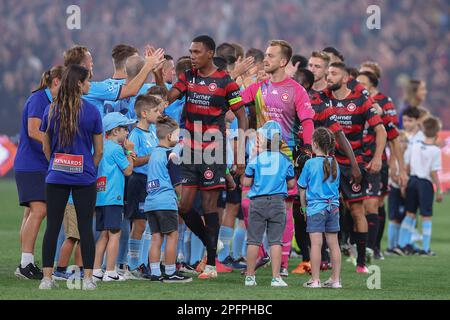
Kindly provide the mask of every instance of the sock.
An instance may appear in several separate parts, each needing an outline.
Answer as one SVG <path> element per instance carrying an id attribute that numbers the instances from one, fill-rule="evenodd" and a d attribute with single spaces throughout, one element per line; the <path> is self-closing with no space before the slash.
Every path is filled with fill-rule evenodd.
<path id="1" fill-rule="evenodd" d="M 170 276 L 174 274 L 176 270 L 176 265 L 174 264 L 170 264 L 172 265 L 165 265 L 165 271 L 166 275 Z"/>
<path id="2" fill-rule="evenodd" d="M 141 250 L 142 242 L 141 240 L 130 238 L 129 241 L 129 254 L 128 265 L 131 271 L 139 267 L 139 255 Z"/>
<path id="3" fill-rule="evenodd" d="M 205 225 L 202 219 L 198 213 L 193 209 L 191 209 L 186 213 L 182 215 L 183 220 L 184 220 L 187 227 L 202 241 L 205 246 L 207 245 L 207 239 L 208 237 Z"/>
<path id="4" fill-rule="evenodd" d="M 142 244 L 139 256 L 139 265 L 144 264 L 144 265 L 148 265 L 149 263 L 148 259 L 150 246 L 151 246 L 151 233 L 150 228 L 148 223 L 147 222 L 145 231 L 142 237 Z"/>
<path id="5" fill-rule="evenodd" d="M 422 234 L 423 238 L 422 240 L 423 246 L 423 250 L 427 252 L 430 250 L 431 237 L 432 231 L 432 220 L 422 221 Z"/>
<path id="6" fill-rule="evenodd" d="M 161 276 L 160 262 L 155 262 L 157 263 L 150 263 L 151 273 L 152 275 L 157 276 Z"/>
<path id="7" fill-rule="evenodd" d="M 208 236 L 208 240 L 206 248 L 207 250 L 207 264 L 211 266 L 215 266 L 216 260 L 217 243 L 218 239 L 220 226 L 218 212 L 214 212 L 210 213 L 204 215 L 206 229 Z"/>
<path id="8" fill-rule="evenodd" d="M 245 236 L 244 240 L 242 244 L 242 249 L 241 256 L 245 258 L 246 258 L 247 250 L 247 232 L 245 232 Z"/>
<path id="9" fill-rule="evenodd" d="M 366 232 L 354 232 L 354 236 L 357 248 L 357 254 L 358 252 L 357 261 L 357 265 L 360 266 L 364 266 L 365 264 L 365 254 L 368 235 L 368 233 Z"/>
<path id="10" fill-rule="evenodd" d="M 184 223 L 180 223 L 179 225 L 178 223 L 178 234 L 179 234 L 177 246 L 177 261 L 180 263 L 185 261 L 184 254 L 183 255 L 184 247 L 184 238 L 186 226 Z"/>
<path id="11" fill-rule="evenodd" d="M 403 248 L 408 244 L 410 243 L 412 231 L 414 228 L 414 223 L 415 223 L 413 218 L 409 216 L 405 216 L 400 226 L 399 235 L 399 244 L 398 242 L 399 247 Z"/>
<path id="12" fill-rule="evenodd" d="M 370 213 L 366 215 L 366 219 L 368 224 L 368 239 L 367 246 L 371 249 L 375 249 L 375 247 L 378 231 L 378 213 Z"/>
<path id="13" fill-rule="evenodd" d="M 376 243 L 375 245 L 377 249 L 381 249 L 381 241 L 383 237 L 384 233 L 385 226 L 386 216 L 385 206 L 384 205 L 378 208 L 378 230 Z"/>
<path id="14" fill-rule="evenodd" d="M 31 253 L 22 253 L 21 258 L 21 267 L 24 268 L 29 264 L 31 263 L 34 264 L 34 255 Z"/>
<path id="15" fill-rule="evenodd" d="M 236 260 L 242 256 L 242 249 L 245 239 L 246 234 L 246 230 L 242 228 L 238 227 L 234 230 L 234 233 L 232 243 L 232 249 L 233 259 Z"/>
<path id="16" fill-rule="evenodd" d="M 398 240 L 399 236 L 400 224 L 395 223 L 391 221 L 390 221 L 388 225 L 388 249 L 392 250 L 398 246 Z"/>
<path id="17" fill-rule="evenodd" d="M 57 266 L 56 271 L 59 272 L 65 273 L 67 271 L 67 267 L 63 267 Z"/>
<path id="18" fill-rule="evenodd" d="M 195 263 L 199 261 L 203 258 L 204 250 L 204 246 L 202 241 L 193 233 L 191 235 L 191 246 L 190 265 L 194 265 Z"/>
<path id="19" fill-rule="evenodd" d="M 283 234 L 282 243 L 282 254 L 281 267 L 287 269 L 288 267 L 289 258 L 292 245 L 292 241 L 294 233 L 293 211 L 291 207 L 287 207 L 286 210 L 286 222 L 285 229 Z"/>
<path id="20" fill-rule="evenodd" d="M 183 246 L 183 250 L 184 262 L 188 264 L 190 264 L 191 250 L 191 240 L 192 232 L 186 228 L 184 237 Z"/>
<path id="21" fill-rule="evenodd" d="M 129 249 L 129 242 L 130 224 L 130 220 L 124 218 L 122 223 L 121 226 L 121 233 L 119 243 L 118 255 L 116 260 L 116 264 L 119 265 L 123 265 L 127 264 L 127 257 Z"/>
<path id="22" fill-rule="evenodd" d="M 225 226 L 221 226 L 220 229 L 219 234 L 219 238 L 222 242 L 224 247 L 223 247 L 222 251 L 219 252 L 218 257 L 219 261 L 224 261 L 230 254 L 230 246 L 233 235 L 233 228 Z"/>

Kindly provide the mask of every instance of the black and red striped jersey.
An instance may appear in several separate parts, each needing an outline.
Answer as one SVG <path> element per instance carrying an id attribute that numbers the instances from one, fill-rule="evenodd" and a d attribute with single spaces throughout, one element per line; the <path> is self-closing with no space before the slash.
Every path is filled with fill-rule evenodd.
<path id="1" fill-rule="evenodd" d="M 330 98 L 322 91 L 316 91 L 311 88 L 308 92 L 309 97 L 313 111 L 313 116 L 314 128 L 324 127 L 335 133 L 343 129 L 341 127 L 337 119 L 337 117 L 331 105 Z M 301 137 L 303 130 L 300 124 L 299 136 Z M 303 141 L 302 139 L 299 141 Z"/>
<path id="2" fill-rule="evenodd" d="M 394 104 L 391 99 L 380 92 L 379 92 L 371 98 L 377 103 L 381 108 L 383 112 L 381 118 L 385 127 L 387 134 L 387 140 L 391 141 L 398 137 L 399 133 L 397 129 L 398 119 Z M 366 163 L 372 159 L 376 149 L 375 139 L 376 140 L 374 129 L 369 127 L 365 130 L 364 139 L 364 144 L 365 148 L 364 152 L 364 156 Z M 384 151 L 382 156 L 382 160 L 385 161 L 387 160 L 387 155 L 385 151 Z"/>
<path id="3" fill-rule="evenodd" d="M 355 91 L 351 91 L 349 95 L 342 100 L 336 99 L 328 89 L 327 93 L 330 98 L 332 105 L 332 107 L 335 112 L 337 119 L 353 150 L 358 163 L 364 163 L 363 152 L 364 154 L 363 143 L 363 135 L 366 122 L 368 123 L 370 127 L 374 127 L 382 123 L 381 117 L 377 114 L 376 110 L 372 107 L 373 101 L 370 97 L 368 98 L 361 92 Z M 350 161 L 342 151 L 337 144 L 336 153 L 336 160 L 341 164 L 350 165 Z"/>
<path id="4" fill-rule="evenodd" d="M 240 93 L 239 87 L 225 71 L 218 69 L 214 73 L 207 77 L 200 76 L 195 69 L 190 69 L 179 75 L 178 80 L 173 87 L 186 96 L 185 111 L 185 129 L 189 132 L 190 136 L 184 136 L 184 144 L 190 145 L 191 149 L 198 150 L 208 149 L 217 147 L 214 136 L 220 133 L 223 138 L 225 135 L 225 113 L 230 109 L 234 112 L 243 106 L 243 102 Z M 204 137 L 205 131 L 207 133 Z"/>
<path id="5" fill-rule="evenodd" d="M 347 87 L 352 91 L 357 93 L 361 93 L 367 97 L 371 96 L 370 95 L 367 89 L 359 82 L 354 78 L 350 77 L 348 83 L 347 82 Z"/>

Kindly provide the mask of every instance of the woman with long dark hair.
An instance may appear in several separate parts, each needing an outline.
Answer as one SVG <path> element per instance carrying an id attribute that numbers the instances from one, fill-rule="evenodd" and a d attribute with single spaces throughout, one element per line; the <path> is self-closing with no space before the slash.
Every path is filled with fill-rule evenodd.
<path id="1" fill-rule="evenodd" d="M 46 157 L 49 161 L 48 173 L 46 179 L 47 213 L 47 226 L 43 241 L 42 253 L 43 257 L 43 277 L 39 289 L 51 289 L 57 286 L 52 277 L 53 266 L 57 240 L 68 198 L 71 191 L 76 211 L 81 247 L 81 252 L 85 271 L 84 270 L 83 290 L 94 290 L 96 286 L 92 279 L 92 271 L 95 254 L 95 245 L 92 228 L 93 215 L 96 201 L 96 169 L 102 156 L 103 143 L 102 130 L 102 122 L 100 114 L 95 106 L 82 99 L 82 95 L 89 92 L 90 84 L 90 73 L 88 69 L 78 65 L 70 65 L 64 73 L 56 100 L 45 111 L 41 129 L 45 134 L 43 149 Z"/>
<path id="2" fill-rule="evenodd" d="M 14 170 L 20 205 L 25 207 L 23 220 L 20 231 L 21 253 L 21 262 L 15 271 L 15 275 L 20 278 L 27 279 L 36 279 L 41 280 L 43 275 L 41 270 L 37 267 L 34 261 L 34 252 L 36 240 L 41 224 L 46 215 L 45 180 L 48 166 L 48 162 L 42 150 L 42 144 L 44 139 L 44 135 L 39 129 L 41 125 L 41 120 L 46 108 L 53 100 L 57 94 L 64 69 L 62 66 L 56 66 L 42 73 L 40 85 L 31 95 L 26 101 L 22 115 L 22 124 L 18 149 L 14 163 Z"/>

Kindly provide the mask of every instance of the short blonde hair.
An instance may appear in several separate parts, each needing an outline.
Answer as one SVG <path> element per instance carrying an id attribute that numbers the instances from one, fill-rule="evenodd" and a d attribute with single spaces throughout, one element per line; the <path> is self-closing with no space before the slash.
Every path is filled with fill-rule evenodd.
<path id="1" fill-rule="evenodd" d="M 293 52 L 292 46 L 287 41 L 283 40 L 272 40 L 270 41 L 269 42 L 269 46 L 279 46 L 281 49 L 282 54 L 284 55 L 288 62 L 289 60 L 290 62 Z"/>
<path id="2" fill-rule="evenodd" d="M 361 64 L 361 67 L 365 67 L 371 69 L 372 71 L 379 80 L 381 76 L 381 68 L 379 64 L 377 62 L 373 61 L 366 61 Z"/>

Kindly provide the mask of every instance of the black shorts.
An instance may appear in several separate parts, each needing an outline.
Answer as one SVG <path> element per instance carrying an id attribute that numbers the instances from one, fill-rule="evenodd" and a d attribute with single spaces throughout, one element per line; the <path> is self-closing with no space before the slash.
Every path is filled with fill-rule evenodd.
<path id="1" fill-rule="evenodd" d="M 226 194 L 226 202 L 229 203 L 236 204 L 240 204 L 242 199 L 242 191 L 240 181 L 240 176 L 234 176 L 233 178 L 236 185 L 236 188 L 232 191 L 227 191 Z"/>
<path id="2" fill-rule="evenodd" d="M 425 179 L 421 179 L 415 176 L 411 176 L 408 182 L 406 192 L 406 202 L 405 209 L 407 212 L 416 213 L 419 208 L 420 210 L 420 214 L 425 217 L 432 217 L 432 211 L 434 195 L 434 191 L 433 184 L 429 180 Z"/>
<path id="3" fill-rule="evenodd" d="M 388 197 L 388 201 L 389 219 L 397 221 L 399 223 L 402 221 L 405 215 L 405 200 L 402 196 L 401 194 L 401 190 L 399 188 L 391 187 L 390 190 Z"/>
<path id="4" fill-rule="evenodd" d="M 173 210 L 159 210 L 155 211 L 150 211 L 146 212 L 146 214 L 151 232 L 151 234 L 160 233 L 165 234 L 173 232 L 178 230 L 178 212 Z"/>
<path id="5" fill-rule="evenodd" d="M 147 175 L 137 173 L 133 173 L 129 178 L 128 182 L 127 191 L 127 196 L 126 217 L 131 220 L 138 219 L 142 219 L 146 221 L 147 217 L 144 210 L 144 205 L 147 194 L 146 187 L 147 179 Z"/>
<path id="6" fill-rule="evenodd" d="M 96 231 L 115 230 L 120 230 L 121 228 L 123 217 L 123 206 L 115 205 L 109 206 L 102 206 L 96 207 Z"/>
<path id="7" fill-rule="evenodd" d="M 244 220 L 244 215 L 242 210 L 242 206 L 240 206 L 238 211 L 237 218 L 240 220 Z"/>
<path id="8" fill-rule="evenodd" d="M 225 209 L 226 205 L 226 200 L 227 192 L 224 190 L 220 192 L 217 202 L 217 207 L 223 209 Z"/>
<path id="9" fill-rule="evenodd" d="M 226 183 L 226 178 L 225 180 L 227 165 L 225 164 L 186 164 L 182 163 L 180 167 L 183 187 L 188 187 L 186 188 L 194 187 L 200 190 L 221 190 L 225 189 Z"/>
<path id="10" fill-rule="evenodd" d="M 359 166 L 361 171 L 362 179 L 360 184 L 355 183 L 351 184 L 350 182 L 351 176 L 351 167 L 346 165 L 339 165 L 340 170 L 341 174 L 340 179 L 340 189 L 344 200 L 348 203 L 366 200 L 366 196 L 367 183 L 366 178 L 366 171 L 363 165 L 361 163 Z"/>
<path id="11" fill-rule="evenodd" d="M 46 202 L 45 189 L 46 188 L 45 181 L 47 173 L 46 171 L 29 172 L 21 171 L 15 171 L 15 177 L 18 194 L 19 202 L 20 206 L 24 206 L 29 207 L 30 202 L 37 201 Z"/>
<path id="12" fill-rule="evenodd" d="M 365 175 L 367 184 L 366 197 L 367 199 L 371 199 L 378 198 L 381 196 L 381 174 L 380 172 L 376 173 L 372 173 L 366 172 Z"/>
<path id="13" fill-rule="evenodd" d="M 385 196 L 389 194 L 390 189 L 389 188 L 389 167 L 387 161 L 383 161 L 382 163 L 382 167 L 380 172 L 381 176 L 381 189 L 380 187 L 381 196 Z"/>

